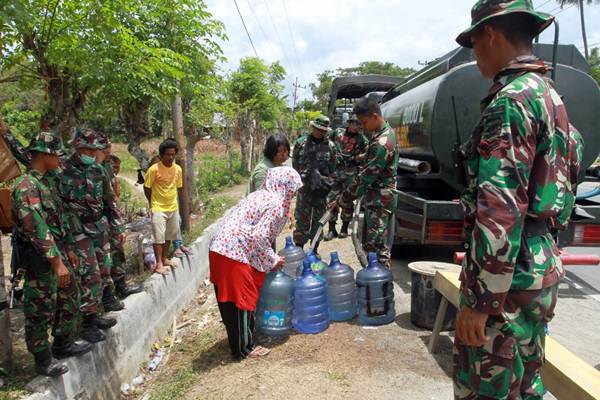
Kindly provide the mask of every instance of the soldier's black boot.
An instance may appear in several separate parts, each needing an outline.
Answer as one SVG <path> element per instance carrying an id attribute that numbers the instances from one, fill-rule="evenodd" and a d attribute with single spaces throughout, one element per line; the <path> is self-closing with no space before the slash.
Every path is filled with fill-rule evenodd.
<path id="1" fill-rule="evenodd" d="M 333 239 L 333 238 L 337 238 L 339 236 L 337 231 L 335 221 L 330 221 L 329 224 L 329 229 L 327 235 L 325 235 L 324 239 L 325 241 L 329 241 Z"/>
<path id="2" fill-rule="evenodd" d="M 114 296 L 111 286 L 106 286 L 103 291 L 102 301 L 105 311 L 109 312 L 110 311 L 119 311 L 124 309 L 124 304 Z"/>
<path id="3" fill-rule="evenodd" d="M 114 318 L 108 317 L 103 317 L 96 315 L 94 315 L 93 323 L 95 324 L 97 328 L 104 330 L 109 329 L 116 325 L 118 321 Z"/>
<path id="4" fill-rule="evenodd" d="M 83 321 L 81 331 L 81 338 L 91 343 L 96 343 L 102 341 L 106 339 L 105 335 L 101 332 L 95 322 L 96 318 L 95 313 L 90 315 L 83 315 Z"/>
<path id="5" fill-rule="evenodd" d="M 348 237 L 348 233 L 349 221 L 344 221 L 341 228 L 339 235 L 339 239 L 343 239 Z"/>
<path id="6" fill-rule="evenodd" d="M 44 351 L 36 353 L 34 353 L 35 367 L 36 373 L 41 375 L 53 377 L 59 376 L 65 374 L 69 370 L 67 366 L 61 363 L 57 360 L 53 358 L 51 353 L 48 349 Z"/>
<path id="7" fill-rule="evenodd" d="M 143 292 L 144 288 L 143 284 L 135 285 L 129 285 L 125 282 L 125 278 L 122 279 L 115 282 L 114 281 L 117 294 L 119 298 L 123 299 L 127 297 L 132 294 Z"/>
<path id="8" fill-rule="evenodd" d="M 57 359 L 61 359 L 84 354 L 92 350 L 93 347 L 91 343 L 85 342 L 76 343 L 70 338 L 66 336 L 58 336 L 54 338 L 54 342 L 52 348 L 52 352 L 53 356 Z"/>

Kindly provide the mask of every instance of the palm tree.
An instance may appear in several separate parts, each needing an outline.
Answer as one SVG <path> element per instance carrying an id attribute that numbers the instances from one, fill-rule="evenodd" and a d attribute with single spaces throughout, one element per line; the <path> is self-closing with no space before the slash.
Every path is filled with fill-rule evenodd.
<path id="1" fill-rule="evenodd" d="M 566 5 L 575 5 L 579 8 L 580 12 L 581 27 L 584 45 L 585 56 L 587 60 L 589 57 L 587 39 L 585 25 L 584 4 L 584 0 L 557 0 L 561 7 L 563 7 Z M 600 0 L 586 0 L 586 4 L 600 3 Z"/>

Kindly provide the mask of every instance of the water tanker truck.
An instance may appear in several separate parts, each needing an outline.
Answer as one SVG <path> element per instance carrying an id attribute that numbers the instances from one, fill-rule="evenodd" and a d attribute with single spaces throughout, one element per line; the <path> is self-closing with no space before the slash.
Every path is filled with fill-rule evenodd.
<path id="1" fill-rule="evenodd" d="M 394 240 L 394 244 L 460 245 L 463 241 L 463 212 L 458 200 L 463 188 L 454 165 L 454 148 L 467 141 L 480 116 L 480 104 L 492 83 L 482 77 L 474 60 L 470 49 L 460 48 L 441 57 L 390 90 L 383 96 L 381 105 L 383 114 L 395 131 L 399 142 L 400 156 L 397 184 L 399 193 Z M 585 172 L 596 159 L 600 150 L 600 91 L 597 84 L 590 75 L 590 67 L 576 47 L 571 45 L 559 45 L 535 44 L 534 53 L 550 64 L 555 59 L 554 79 L 558 93 L 563 97 L 571 121 L 581 132 L 585 141 L 580 182 L 586 179 Z M 574 221 L 560 239 L 560 245 L 600 246 L 600 206 L 591 202 L 579 201 L 581 214 L 589 214 L 589 218 Z"/>

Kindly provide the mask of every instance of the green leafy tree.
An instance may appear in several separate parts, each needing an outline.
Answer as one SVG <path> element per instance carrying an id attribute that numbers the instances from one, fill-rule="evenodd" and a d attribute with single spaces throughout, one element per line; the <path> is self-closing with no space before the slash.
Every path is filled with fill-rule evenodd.
<path id="1" fill-rule="evenodd" d="M 588 60 L 591 67 L 592 72 L 592 76 L 600 86 L 600 48 L 598 47 L 597 47 L 592 49 L 590 55 L 589 60 Z"/>
<path id="2" fill-rule="evenodd" d="M 283 96 L 283 86 L 281 82 L 285 76 L 285 70 L 278 62 L 268 65 L 258 58 L 250 57 L 241 60 L 239 68 L 230 75 L 228 82 L 228 98 L 235 108 L 236 112 L 235 131 L 240 140 L 242 166 L 250 172 L 252 166 L 253 154 L 252 147 L 259 148 L 259 144 L 266 134 L 276 129 L 284 130 L 280 124 L 280 118 L 287 109 L 285 96 Z"/>

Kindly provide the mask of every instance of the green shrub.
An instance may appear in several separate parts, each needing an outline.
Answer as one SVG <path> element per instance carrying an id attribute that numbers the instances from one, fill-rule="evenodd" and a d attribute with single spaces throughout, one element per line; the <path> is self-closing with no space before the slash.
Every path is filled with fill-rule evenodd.
<path id="1" fill-rule="evenodd" d="M 200 158 L 200 166 L 196 176 L 196 188 L 201 199 L 205 198 L 207 194 L 216 192 L 220 190 L 224 187 L 241 183 L 243 178 L 242 175 L 241 159 L 239 153 L 233 152 L 233 171 L 230 171 L 227 158 L 222 156 L 218 156 L 211 154 L 203 154 Z"/>

